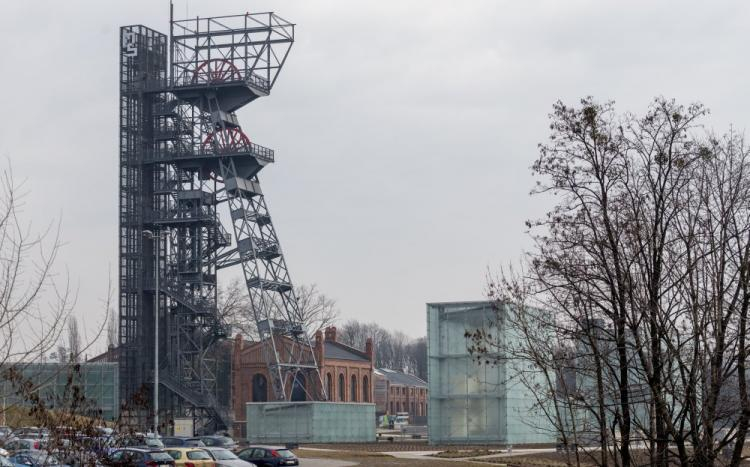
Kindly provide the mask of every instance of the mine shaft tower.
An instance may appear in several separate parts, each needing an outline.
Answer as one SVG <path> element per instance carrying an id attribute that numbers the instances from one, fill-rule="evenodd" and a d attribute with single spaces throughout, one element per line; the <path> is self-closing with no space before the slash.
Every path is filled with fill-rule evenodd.
<path id="1" fill-rule="evenodd" d="M 217 310 L 217 270 L 233 266 L 241 267 L 251 300 L 253 315 L 264 350 L 275 398 L 284 401 L 303 390 L 307 400 L 326 400 L 315 356 L 258 176 L 261 169 L 274 161 L 274 150 L 253 143 L 241 127 L 235 112 L 258 98 L 269 95 L 294 41 L 294 25 L 271 12 L 170 21 L 170 36 L 140 25 L 122 27 L 120 57 L 120 223 L 119 265 L 120 371 L 121 396 L 126 400 L 143 391 L 154 390 L 153 353 L 159 352 L 159 402 L 161 420 L 192 415 L 198 429 L 209 430 L 229 427 L 228 412 L 217 397 L 216 343 L 229 334 Z M 158 336 L 155 340 L 154 317 L 157 299 L 159 304 Z M 220 220 L 221 211 L 231 225 L 228 229 Z"/>

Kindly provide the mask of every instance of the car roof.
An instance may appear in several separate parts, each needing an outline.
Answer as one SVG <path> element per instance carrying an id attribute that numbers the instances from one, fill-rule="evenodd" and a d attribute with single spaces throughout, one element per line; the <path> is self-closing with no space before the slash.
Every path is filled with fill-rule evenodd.
<path id="1" fill-rule="evenodd" d="M 165 450 L 161 448 L 151 448 L 131 447 L 122 447 L 124 448 L 119 448 L 114 451 L 124 451 L 126 450 L 131 451 L 135 451 L 147 453 L 156 452 L 162 452 Z"/>
<path id="2" fill-rule="evenodd" d="M 170 450 L 189 451 L 196 451 L 205 449 L 204 447 L 196 446 L 176 446 L 172 447 L 166 447 L 160 450 Z"/>
<path id="3" fill-rule="evenodd" d="M 253 444 L 248 446 L 244 449 L 251 448 L 257 448 L 272 449 L 277 450 L 288 449 L 288 448 L 284 446 L 266 445 L 257 445 Z"/>
<path id="4" fill-rule="evenodd" d="M 196 449 L 209 450 L 226 450 L 231 452 L 231 450 L 227 448 L 218 446 L 207 446 L 205 447 L 195 447 Z"/>

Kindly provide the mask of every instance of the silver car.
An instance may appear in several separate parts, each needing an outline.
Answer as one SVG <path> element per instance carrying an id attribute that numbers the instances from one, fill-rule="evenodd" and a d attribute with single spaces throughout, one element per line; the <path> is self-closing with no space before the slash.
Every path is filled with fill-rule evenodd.
<path id="1" fill-rule="evenodd" d="M 208 452 L 214 460 L 217 467 L 255 467 L 254 464 L 244 461 L 231 451 L 225 448 L 213 447 L 206 447 L 202 449 Z"/>

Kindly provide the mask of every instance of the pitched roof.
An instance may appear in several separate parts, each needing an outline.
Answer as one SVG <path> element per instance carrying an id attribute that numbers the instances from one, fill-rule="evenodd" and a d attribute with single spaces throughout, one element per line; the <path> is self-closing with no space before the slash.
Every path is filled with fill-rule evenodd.
<path id="1" fill-rule="evenodd" d="M 369 359 L 365 353 L 340 343 L 328 340 L 324 342 L 324 354 L 326 359 L 349 360 L 356 361 L 369 362 Z"/>
<path id="2" fill-rule="evenodd" d="M 423 387 L 427 388 L 427 383 L 417 376 L 390 369 L 379 368 L 375 370 L 377 374 L 381 375 L 387 379 L 390 383 L 407 386 Z"/>

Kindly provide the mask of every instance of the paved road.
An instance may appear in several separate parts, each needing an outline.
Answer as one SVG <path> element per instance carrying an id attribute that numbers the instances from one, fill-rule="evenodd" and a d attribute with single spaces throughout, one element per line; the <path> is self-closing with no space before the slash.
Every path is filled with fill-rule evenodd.
<path id="1" fill-rule="evenodd" d="M 357 466 L 358 463 L 346 461 L 327 459 L 300 459 L 300 467 L 350 467 Z"/>

